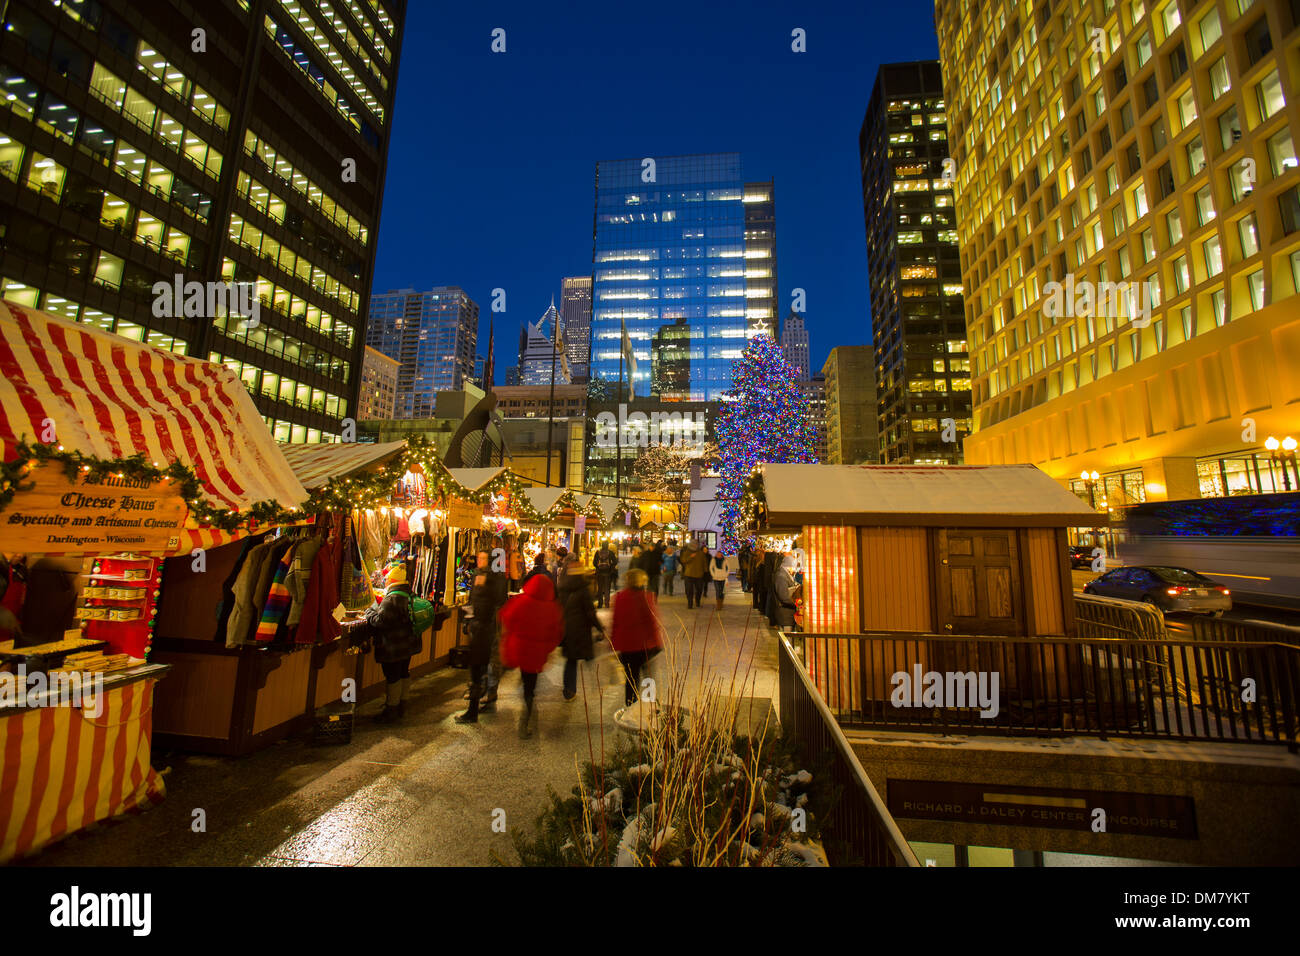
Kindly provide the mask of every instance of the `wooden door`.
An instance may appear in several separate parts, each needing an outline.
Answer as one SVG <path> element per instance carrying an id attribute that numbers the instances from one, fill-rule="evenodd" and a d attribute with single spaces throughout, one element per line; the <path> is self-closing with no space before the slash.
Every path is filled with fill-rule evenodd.
<path id="1" fill-rule="evenodd" d="M 1020 588 L 1020 564 L 1015 531 L 1010 529 L 940 529 L 938 536 L 938 628 L 940 633 L 1014 636 L 1024 633 Z"/>

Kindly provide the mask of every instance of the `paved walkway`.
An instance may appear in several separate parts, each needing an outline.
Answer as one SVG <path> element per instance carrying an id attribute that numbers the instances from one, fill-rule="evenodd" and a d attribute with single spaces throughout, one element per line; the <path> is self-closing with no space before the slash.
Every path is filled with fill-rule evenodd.
<path id="1" fill-rule="evenodd" d="M 478 727 L 456 725 L 451 717 L 464 709 L 465 672 L 446 669 L 412 682 L 406 720 L 396 727 L 374 723 L 377 701 L 362 708 L 349 746 L 313 747 L 303 739 L 286 741 L 243 759 L 172 754 L 165 803 L 144 814 L 103 824 L 65 840 L 28 861 L 31 865 L 489 865 L 495 852 L 506 862 L 517 862 L 508 833 L 500 832 L 501 810 L 507 826 L 528 830 L 548 801 L 547 786 L 566 796 L 576 783 L 579 763 L 609 747 L 619 733 L 613 717 L 623 704 L 622 676 L 607 642 L 599 642 L 596 660 L 584 665 L 578 699 L 566 704 L 561 693 L 563 657 L 556 651 L 538 683 L 539 734 L 521 741 L 516 732 L 522 701 L 518 671 L 505 675 L 496 714 L 482 715 Z M 698 693 L 702 678 L 720 677 L 725 695 L 756 698 L 751 719 L 758 723 L 777 695 L 777 649 L 775 636 L 734 580 L 729 584 L 722 612 L 715 611 L 712 588 L 703 608 L 687 611 L 679 577 L 676 596 L 659 598 L 673 656 L 686 668 L 686 697 Z M 195 832 L 196 810 L 204 810 L 206 831 Z"/>

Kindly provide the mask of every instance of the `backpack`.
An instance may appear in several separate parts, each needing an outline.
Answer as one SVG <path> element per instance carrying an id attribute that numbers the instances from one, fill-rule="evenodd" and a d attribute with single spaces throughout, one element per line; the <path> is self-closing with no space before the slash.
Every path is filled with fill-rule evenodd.
<path id="1" fill-rule="evenodd" d="M 596 568 L 606 572 L 616 566 L 617 560 L 616 556 L 611 552 L 604 550 L 597 553 L 595 560 Z"/>
<path id="2" fill-rule="evenodd" d="M 414 633 L 418 637 L 422 636 L 425 631 L 434 625 L 436 615 L 434 605 L 427 599 L 412 595 L 409 602 L 411 622 Z"/>

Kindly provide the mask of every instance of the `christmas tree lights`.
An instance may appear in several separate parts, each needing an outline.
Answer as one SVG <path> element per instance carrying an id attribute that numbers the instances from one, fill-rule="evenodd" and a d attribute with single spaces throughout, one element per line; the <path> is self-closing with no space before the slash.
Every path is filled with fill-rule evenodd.
<path id="1" fill-rule="evenodd" d="M 799 386 L 795 370 L 787 363 L 779 346 L 769 335 L 751 337 L 733 371 L 732 388 L 725 395 L 717 426 L 719 451 L 718 468 L 721 478 L 718 494 L 721 517 L 720 545 L 724 554 L 734 554 L 746 532 L 742 504 L 752 472 L 759 463 L 815 463 L 813 426 L 807 414 L 805 398 Z"/>

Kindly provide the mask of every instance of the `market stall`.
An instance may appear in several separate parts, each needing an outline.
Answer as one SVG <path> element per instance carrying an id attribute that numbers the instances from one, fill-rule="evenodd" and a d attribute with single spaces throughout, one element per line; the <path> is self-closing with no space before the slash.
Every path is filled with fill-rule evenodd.
<path id="1" fill-rule="evenodd" d="M 29 852 L 100 819 L 161 800 L 164 785 L 148 763 L 159 695 L 174 686 L 155 646 L 157 621 L 166 608 L 180 601 L 167 592 L 163 563 L 168 554 L 199 562 L 211 547 L 238 540 L 254 527 L 297 522 L 305 491 L 289 469 L 241 382 L 226 368 L 144 345 L 9 303 L 0 305 L 0 522 L 4 527 L 0 581 L 5 616 L 0 648 L 0 861 Z M 186 706 L 202 710 L 209 702 L 190 698 Z"/>

